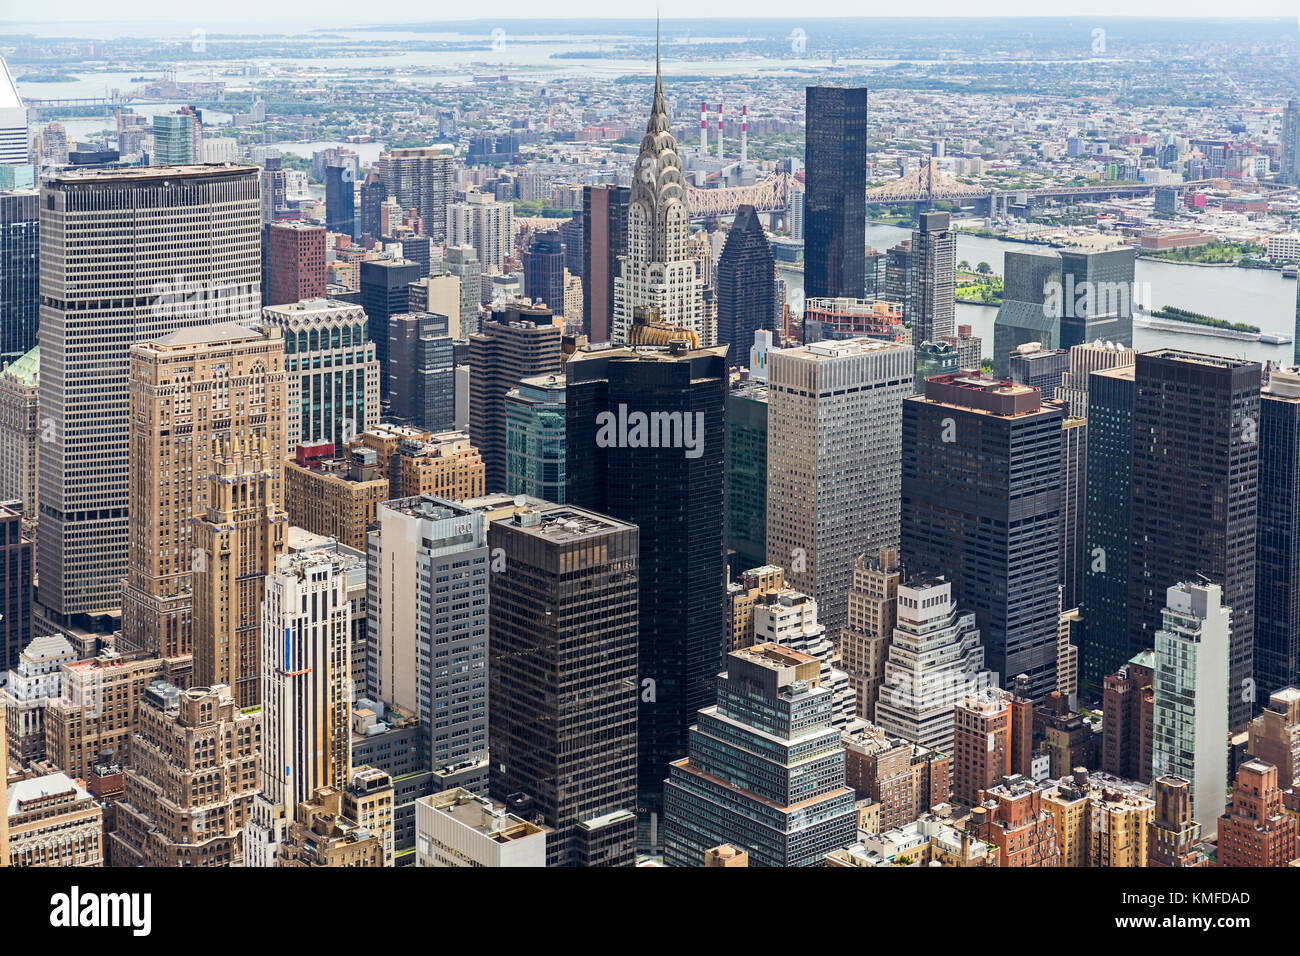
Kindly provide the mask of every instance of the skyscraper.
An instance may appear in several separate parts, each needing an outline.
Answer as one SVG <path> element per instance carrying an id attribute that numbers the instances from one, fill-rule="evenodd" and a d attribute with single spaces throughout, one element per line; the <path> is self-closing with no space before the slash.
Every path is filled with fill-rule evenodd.
<path id="1" fill-rule="evenodd" d="M 490 696 L 493 703 L 489 726 L 492 795 L 508 802 L 521 794 L 548 825 L 547 852 L 549 865 L 631 866 L 636 850 L 637 665 L 638 531 L 634 525 L 584 510 L 533 499 L 516 508 L 507 495 L 503 514 L 488 525 L 488 544 L 503 560 L 502 569 L 491 576 Z"/>
<path id="2" fill-rule="evenodd" d="M 728 550 L 734 552 L 732 573 L 764 564 L 766 559 L 768 442 L 768 387 L 766 382 L 751 382 L 729 391 L 727 397 L 727 442 Z"/>
<path id="3" fill-rule="evenodd" d="M 679 343 L 673 347 L 579 351 L 569 358 L 566 368 L 567 503 L 632 522 L 640 528 L 639 672 L 641 692 L 638 726 L 638 811 L 646 827 L 638 832 L 641 844 L 656 844 L 665 766 L 686 753 L 686 732 L 694 712 L 711 704 L 723 651 L 725 580 L 726 361 L 723 349 L 687 349 Z"/>
<path id="4" fill-rule="evenodd" d="M 565 406 L 566 383 L 562 375 L 551 374 L 522 379 L 517 387 L 507 392 L 505 400 L 506 446 L 506 491 L 511 494 L 523 494 L 559 504 L 566 501 Z"/>
<path id="5" fill-rule="evenodd" d="M 484 268 L 472 246 L 448 246 L 444 258 L 444 267 L 448 274 L 459 278 L 460 312 L 460 340 L 480 331 L 482 308 L 481 276 Z"/>
<path id="6" fill-rule="evenodd" d="M 21 502 L 25 513 L 32 516 L 37 515 L 37 469 L 41 432 L 39 408 L 39 386 L 40 354 L 38 345 L 23 356 L 0 369 L 0 500 L 16 500 Z"/>
<path id="7" fill-rule="evenodd" d="M 912 343 L 918 345 L 927 342 L 938 343 L 955 333 L 956 232 L 951 228 L 951 217 L 949 213 L 923 212 L 912 234 L 912 246 L 915 270 L 912 291 Z"/>
<path id="8" fill-rule="evenodd" d="M 262 309 L 262 325 L 279 329 L 284 342 L 285 401 L 285 456 L 291 455 L 296 445 L 330 442 L 337 448 L 380 421 L 380 368 L 374 344 L 369 341 L 367 313 L 360 306 L 332 299 L 314 298 Z"/>
<path id="9" fill-rule="evenodd" d="M 172 114 L 157 114 L 153 116 L 152 124 L 154 141 L 153 164 L 159 166 L 194 164 L 199 158 L 196 154 L 195 146 L 197 117 L 191 112 L 183 111 Z"/>
<path id="10" fill-rule="evenodd" d="M 366 330 L 375 347 L 375 357 L 379 364 L 380 388 L 381 396 L 387 398 L 389 389 L 389 361 L 388 332 L 389 320 L 393 315 L 406 313 L 409 309 L 409 283 L 420 278 L 421 270 L 417 264 L 405 259 L 363 260 L 360 270 L 360 303 L 368 319 Z"/>
<path id="11" fill-rule="evenodd" d="M 210 556 L 199 550 L 194 530 L 209 504 L 209 477 L 224 447 L 265 445 L 276 470 L 267 490 L 273 501 L 282 501 L 281 470 L 285 380 L 283 342 L 277 330 L 263 334 L 233 323 L 181 330 L 132 347 L 129 404 L 129 528 L 127 566 L 122 593 L 122 637 L 130 645 L 171 659 L 193 655 L 193 576 Z M 229 683 L 215 678 L 207 683 Z"/>
<path id="12" fill-rule="evenodd" d="M 1079 607 L 1084 598 L 1084 584 L 1087 567 L 1085 547 L 1086 539 L 1085 531 L 1087 475 L 1087 420 L 1081 417 L 1070 417 L 1066 411 L 1062 421 L 1062 457 L 1060 471 L 1061 532 L 1060 537 L 1059 578 L 1062 590 L 1061 609 L 1068 611 Z M 1064 411 L 1066 406 L 1058 402 Z"/>
<path id="13" fill-rule="evenodd" d="M 882 549 L 875 555 L 861 554 L 854 562 L 852 586 L 848 596 L 848 624 L 840 632 L 837 645 L 841 666 L 849 676 L 850 683 L 857 695 L 857 713 L 871 721 L 877 713 L 877 703 L 884 677 L 887 649 L 896 627 L 898 590 L 903 573 L 898 560 L 898 550 Z"/>
<path id="14" fill-rule="evenodd" d="M 1037 390 L 970 374 L 929 379 L 925 393 L 903 403 L 902 554 L 904 564 L 915 572 L 937 571 L 949 579 L 958 605 L 975 611 L 986 649 L 986 663 L 1007 682 L 1023 674 L 1029 678 L 1029 695 L 1037 699 L 1056 688 L 1060 512 L 1061 408 L 1042 404 Z"/>
<path id="15" fill-rule="evenodd" d="M 269 249 L 267 256 L 269 274 L 267 278 L 268 300 L 266 304 L 273 306 L 293 303 L 301 300 L 323 298 L 326 290 L 326 229 L 304 220 L 271 224 L 268 231 Z"/>
<path id="16" fill-rule="evenodd" d="M 1177 775 L 1190 781 L 1192 816 L 1206 837 L 1214 835 L 1224 806 L 1228 775 L 1228 745 L 1230 699 L 1226 701 L 1223 689 L 1228 678 L 1232 610 L 1222 603 L 1222 588 L 1216 584 L 1181 583 L 1167 588 L 1162 625 L 1154 634 L 1155 657 L 1153 731 L 1153 776 Z"/>
<path id="17" fill-rule="evenodd" d="M 483 322 L 482 331 L 469 337 L 470 386 L 469 405 L 469 435 L 483 458 L 485 469 L 485 486 L 490 493 L 506 489 L 506 394 L 525 378 L 561 372 L 562 329 L 552 323 L 553 317 L 549 310 L 515 302 L 493 308 L 491 321 Z"/>
<path id="18" fill-rule="evenodd" d="M 865 551 L 871 553 L 899 544 L 900 408 L 913 391 L 913 352 L 909 346 L 864 339 L 825 342 L 768 352 L 767 564 L 785 566 L 791 585 L 818 599 L 824 624 L 836 635 L 846 622 L 846 603 L 855 557 Z"/>
<path id="19" fill-rule="evenodd" d="M 1290 685 L 1300 685 L 1300 607 L 1297 603 L 1297 583 L 1300 579 L 1300 370 L 1273 370 L 1268 387 L 1261 394 L 1259 433 L 1259 456 L 1254 648 L 1255 687 L 1261 698 Z"/>
<path id="20" fill-rule="evenodd" d="M 1009 354 L 1020 345 L 1035 341 L 1048 351 L 1099 341 L 1132 346 L 1135 251 L 1128 247 L 1104 250 L 1063 249 L 1049 253 L 1006 253 L 1003 305 L 999 309 L 994 328 L 994 373 L 1004 377 L 1009 374 Z"/>
<path id="21" fill-rule="evenodd" d="M 583 304 L 583 332 L 593 344 L 610 341 L 613 325 L 615 280 L 618 276 L 622 257 L 627 254 L 627 215 L 631 192 L 629 187 L 603 185 L 583 187 L 582 282 Z"/>
<path id="22" fill-rule="evenodd" d="M 953 753 L 955 708 L 966 698 L 997 686 L 997 676 L 984 668 L 984 652 L 974 614 L 959 609 L 953 602 L 951 584 L 941 578 L 919 580 L 897 586 L 897 618 L 888 648 L 883 681 L 874 713 L 862 715 L 872 720 L 888 734 L 945 753 Z"/>
<path id="23" fill-rule="evenodd" d="M 630 330 L 639 315 L 699 334 L 702 346 L 712 345 L 704 303 L 705 282 L 698 274 L 697 265 L 689 250 L 690 218 L 677 144 L 671 132 L 656 49 L 656 76 L 652 109 L 635 167 L 627 215 L 627 254 L 620 259 L 620 271 L 614 282 L 612 341 L 620 344 L 628 341 Z"/>
<path id="24" fill-rule="evenodd" d="M 39 493 L 42 511 L 38 534 L 39 600 L 58 620 L 116 610 L 126 565 L 128 512 L 128 351 L 133 343 L 154 340 L 175 330 L 225 320 L 256 327 L 259 310 L 259 194 L 256 168 L 234 166 L 64 170 L 46 182 L 42 193 L 41 230 L 49 239 L 51 255 L 42 268 L 40 335 L 42 365 L 60 372 L 40 376 L 42 426 L 52 438 L 41 446 Z"/>
<path id="25" fill-rule="evenodd" d="M 391 414 L 415 426 L 435 433 L 453 430 L 455 423 L 455 346 L 449 334 L 449 320 L 445 315 L 420 312 L 395 315 L 389 319 L 390 360 L 388 373 Z"/>
<path id="26" fill-rule="evenodd" d="M 865 210 L 868 90 L 863 88 L 811 86 L 806 89 L 806 188 L 804 200 L 805 297 L 864 297 Z"/>
<path id="27" fill-rule="evenodd" d="M 27 164 L 29 157 L 29 147 L 27 111 L 6 62 L 0 57 L 0 165 Z"/>
<path id="28" fill-rule="evenodd" d="M 36 345 L 39 296 L 39 193 L 35 190 L 0 191 L 0 368 L 16 360 Z"/>
<path id="29" fill-rule="evenodd" d="M 227 685 L 243 709 L 258 705 L 263 687 L 265 620 L 259 616 L 267 578 L 287 546 L 288 520 L 275 491 L 282 487 L 283 453 L 273 453 L 265 436 L 215 443 L 208 454 L 206 510 L 193 516 L 193 589 L 194 672 L 198 683 Z"/>
<path id="30" fill-rule="evenodd" d="M 1173 584 L 1202 575 L 1222 587 L 1223 601 L 1232 611 L 1231 663 L 1224 692 L 1230 703 L 1230 724 L 1234 729 L 1245 728 L 1260 690 L 1253 687 L 1253 662 L 1261 367 L 1255 362 L 1163 349 L 1136 356 L 1133 431 L 1128 633 L 1130 649 L 1150 648 L 1164 608 L 1166 590 Z M 1216 825 L 1209 819 L 1199 820 L 1209 833 Z"/>
<path id="31" fill-rule="evenodd" d="M 16 501 L 2 501 L 0 505 L 0 669 L 7 671 L 18 666 L 19 654 L 27 647 L 32 637 L 32 610 L 34 565 L 32 540 L 23 532 L 23 503 Z"/>
<path id="32" fill-rule="evenodd" d="M 1004 777 L 1010 774 L 1013 749 L 1011 739 L 1011 695 L 1003 691 L 990 690 L 963 698 L 954 709 L 954 728 L 952 770 L 953 797 L 960 803 L 973 807 L 979 806 L 981 792 L 994 786 Z"/>
<path id="33" fill-rule="evenodd" d="M 442 498 L 425 495 L 382 502 L 377 529 L 368 535 L 368 609 L 371 658 L 367 683 L 383 702 L 415 714 L 423 727 L 424 767 L 433 771 L 439 790 L 462 786 L 482 795 L 488 787 L 488 628 L 489 550 L 484 514 Z"/>
<path id="34" fill-rule="evenodd" d="M 1088 397 L 1084 565 L 1084 597 L 1079 654 L 1082 685 L 1095 691 L 1107 675 L 1115 672 L 1135 654 L 1153 645 L 1133 647 L 1128 635 L 1131 491 L 1133 455 L 1134 365 L 1097 370 L 1090 375 Z"/>
<path id="35" fill-rule="evenodd" d="M 447 242 L 448 246 L 471 245 L 484 267 L 493 266 L 503 270 L 507 259 L 513 258 L 514 212 L 512 203 L 499 201 L 490 193 L 470 192 L 463 203 L 451 203 L 447 209 Z"/>
<path id="36" fill-rule="evenodd" d="M 351 770 L 349 630 L 350 608 L 346 593 L 346 575 L 339 566 L 337 553 L 308 551 L 279 557 L 267 578 L 262 608 L 261 671 L 262 731 L 261 792 L 255 797 L 250 821 L 245 832 L 245 853 L 247 866 L 279 866 L 278 851 L 296 818 L 299 805 L 310 801 L 321 786 L 340 791 L 348 786 Z"/>
<path id="37" fill-rule="evenodd" d="M 1290 99 L 1283 111 L 1281 163 L 1279 177 L 1281 181 L 1292 184 L 1300 184 L 1300 100 Z"/>
<path id="38" fill-rule="evenodd" d="M 671 763 L 664 786 L 665 821 L 664 860 L 674 867 L 704 866 L 706 851 L 725 842 L 749 853 L 750 865 L 779 867 L 820 865 L 825 853 L 851 845 L 857 832 L 853 790 L 846 785 L 845 756 L 832 720 L 832 690 L 821 683 L 818 659 L 772 643 L 762 643 L 728 654 L 725 671 L 718 676 L 717 703 L 701 709 L 690 733 L 689 756 Z"/>
<path id="39" fill-rule="evenodd" d="M 425 234 L 435 241 L 442 242 L 448 239 L 448 206 L 452 202 L 454 191 L 454 153 L 441 147 L 396 148 L 380 155 L 379 174 L 388 196 L 393 196 L 403 209 L 414 209 L 423 220 Z M 378 228 L 371 234 L 379 235 Z M 378 197 L 381 204 L 385 196 Z"/>
<path id="40" fill-rule="evenodd" d="M 565 251 L 558 232 L 553 231 L 536 235 L 523 255 L 525 294 L 535 302 L 541 302 L 553 313 L 563 315 L 564 308 Z"/>
<path id="41" fill-rule="evenodd" d="M 328 231 L 351 237 L 357 235 L 355 207 L 356 199 L 355 181 L 356 173 L 352 162 L 341 165 L 330 165 L 325 168 L 326 200 L 326 227 Z"/>
<path id="42" fill-rule="evenodd" d="M 754 344 L 754 331 L 774 328 L 776 287 L 775 282 L 775 262 L 757 214 L 752 206 L 742 205 L 738 210 L 717 265 L 717 290 L 718 344 L 729 346 L 729 363 L 742 366 L 748 363 L 750 347 Z"/>

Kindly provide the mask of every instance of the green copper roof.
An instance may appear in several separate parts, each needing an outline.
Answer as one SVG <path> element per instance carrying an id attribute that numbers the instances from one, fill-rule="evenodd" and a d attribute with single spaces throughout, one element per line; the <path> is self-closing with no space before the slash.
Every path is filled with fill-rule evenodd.
<path id="1" fill-rule="evenodd" d="M 36 346 L 24 355 L 3 369 L 3 373 L 5 377 L 15 380 L 25 386 L 36 386 L 39 381 L 40 355 L 39 346 Z"/>

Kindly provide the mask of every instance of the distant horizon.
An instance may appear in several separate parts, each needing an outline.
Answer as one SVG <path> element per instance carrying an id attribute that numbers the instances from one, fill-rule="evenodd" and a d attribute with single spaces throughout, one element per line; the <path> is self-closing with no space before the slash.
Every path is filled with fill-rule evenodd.
<path id="1" fill-rule="evenodd" d="M 229 0 L 220 15 L 205 14 L 182 19 L 175 17 L 174 5 L 155 0 L 131 3 L 129 15 L 105 18 L 106 5 L 88 0 L 67 0 L 57 16 L 38 19 L 0 18 L 0 29 L 115 25 L 124 29 L 139 26 L 192 28 L 194 24 L 273 28 L 277 31 L 308 32 L 342 26 L 371 30 L 441 24 L 469 24 L 485 22 L 612 23 L 642 24 L 653 21 L 653 15 L 635 17 L 603 15 L 604 5 L 591 0 L 571 0 L 572 12 L 546 14 L 519 0 L 502 0 L 493 15 L 429 17 L 429 11 L 410 0 L 396 0 L 392 7 L 410 6 L 410 12 L 393 13 L 393 18 L 377 21 L 352 10 L 338 0 L 284 0 L 269 16 L 263 6 L 250 0 Z M 801 15 L 791 15 L 787 5 L 771 0 L 754 0 L 755 13 L 746 16 L 700 15 L 698 3 L 666 3 L 659 8 L 665 24 L 700 22 L 764 23 L 833 20 L 899 22 L 925 20 L 965 22 L 1007 20 L 1061 21 L 1069 19 L 1199 21 L 1237 22 L 1287 20 L 1300 26 L 1293 0 L 1244 0 L 1240 15 L 1224 16 L 1221 4 L 1207 0 L 1191 0 L 1191 4 L 1174 0 L 1108 0 L 1071 11 L 1046 16 L 1034 0 L 993 0 L 982 14 L 971 15 L 969 4 L 959 0 L 933 0 L 905 16 L 836 12 L 843 0 L 823 0 L 806 5 Z M 688 11 L 686 15 L 676 14 L 675 9 Z"/>

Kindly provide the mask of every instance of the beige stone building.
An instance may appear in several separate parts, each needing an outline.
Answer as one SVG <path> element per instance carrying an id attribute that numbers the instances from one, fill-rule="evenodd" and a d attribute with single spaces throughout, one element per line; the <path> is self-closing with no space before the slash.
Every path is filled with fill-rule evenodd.
<path id="1" fill-rule="evenodd" d="M 374 450 L 361 447 L 350 453 L 350 457 L 311 461 L 305 458 L 302 449 L 285 464 L 286 509 L 291 524 L 316 534 L 331 537 L 348 547 L 364 550 L 366 532 L 376 519 L 379 502 L 390 498 L 390 482 L 385 471 L 380 470 Z"/>
<path id="2" fill-rule="evenodd" d="M 480 497 L 484 494 L 485 472 L 484 463 L 479 451 L 464 432 L 445 432 L 431 435 L 426 441 L 405 441 L 390 462 L 392 499 L 414 497 L 427 494 L 454 501 Z"/>
<path id="3" fill-rule="evenodd" d="M 64 773 L 51 773 L 18 782 L 7 788 L 6 810 L 8 831 L 7 865 L 17 867 L 100 867 L 103 863 L 103 812 L 82 785 Z"/>
<path id="4" fill-rule="evenodd" d="M 344 814 L 344 795 L 333 788 L 319 788 L 311 800 L 299 804 L 293 821 L 288 825 L 287 838 L 278 853 L 279 866 L 295 867 L 381 867 L 385 865 L 385 850 L 381 834 L 368 830 Z"/>
<path id="5" fill-rule="evenodd" d="M 264 335 L 232 322 L 181 330 L 132 347 L 130 354 L 129 405 L 129 526 L 127 575 L 122 594 L 124 643 L 173 659 L 194 654 L 193 575 L 204 570 L 210 556 L 195 539 L 195 526 L 209 505 L 209 476 L 217 465 L 219 447 L 266 443 L 271 471 L 269 492 L 275 502 L 281 500 L 285 392 L 283 342 L 276 329 Z"/>
<path id="6" fill-rule="evenodd" d="M 38 346 L 0 371 L 0 500 L 22 500 L 24 515 L 36 516 L 37 459 L 40 446 L 39 383 L 40 352 Z"/>
<path id="7" fill-rule="evenodd" d="M 258 788 L 261 745 L 261 715 L 239 709 L 227 686 L 197 687 L 183 691 L 165 682 L 154 682 L 142 696 L 130 763 L 125 770 L 124 793 L 116 805 L 117 827 L 111 836 L 113 865 L 133 866 L 240 866 L 243 860 L 242 833 Z"/>
<path id="8" fill-rule="evenodd" d="M 282 462 L 265 437 L 253 437 L 234 447 L 226 443 L 214 450 L 208 483 L 207 508 L 195 521 L 194 547 L 201 559 L 194 572 L 195 679 L 202 686 L 220 684 L 230 687 L 240 708 L 261 703 L 260 666 L 261 626 L 260 611 L 265 579 L 286 549 L 288 518 L 277 505 Z"/>
<path id="9" fill-rule="evenodd" d="M 884 548 L 876 556 L 860 555 L 854 562 L 852 584 L 847 603 L 847 626 L 840 630 L 837 649 L 841 668 L 848 674 L 850 683 L 857 697 L 857 713 L 869 717 L 875 714 L 877 701 L 884 678 L 888 647 L 897 621 L 898 586 L 903 574 L 896 548 Z"/>
<path id="10" fill-rule="evenodd" d="M 62 667 L 62 695 L 47 702 L 45 718 L 46 760 L 73 778 L 86 779 L 102 754 L 111 754 L 114 761 L 123 762 L 129 759 L 131 738 L 135 730 L 138 704 L 145 688 L 164 671 L 163 661 L 144 652 L 123 654 L 108 651 L 95 658 L 66 663 Z"/>

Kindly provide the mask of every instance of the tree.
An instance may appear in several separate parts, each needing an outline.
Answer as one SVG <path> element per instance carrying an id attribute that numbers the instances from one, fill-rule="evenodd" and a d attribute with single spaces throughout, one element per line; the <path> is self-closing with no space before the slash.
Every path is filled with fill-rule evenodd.
<path id="1" fill-rule="evenodd" d="M 970 265 L 968 261 L 963 259 L 958 264 L 958 271 L 966 272 L 970 272 Z"/>
<path id="2" fill-rule="evenodd" d="M 985 261 L 981 261 L 976 268 L 977 273 L 984 275 L 989 275 L 992 271 L 990 264 Z"/>

